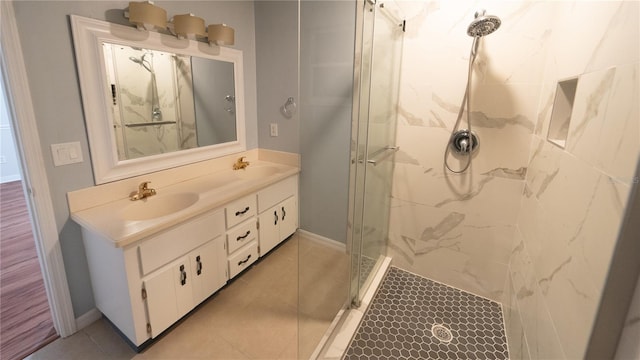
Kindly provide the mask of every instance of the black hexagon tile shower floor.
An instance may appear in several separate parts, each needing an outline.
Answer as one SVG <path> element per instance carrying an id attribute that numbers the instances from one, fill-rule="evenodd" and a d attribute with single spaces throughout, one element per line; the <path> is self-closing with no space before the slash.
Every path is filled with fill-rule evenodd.
<path id="1" fill-rule="evenodd" d="M 500 304 L 495 302 L 430 280 L 391 266 L 385 277 L 362 321 L 343 358 L 347 360 L 366 359 L 509 359 Z"/>

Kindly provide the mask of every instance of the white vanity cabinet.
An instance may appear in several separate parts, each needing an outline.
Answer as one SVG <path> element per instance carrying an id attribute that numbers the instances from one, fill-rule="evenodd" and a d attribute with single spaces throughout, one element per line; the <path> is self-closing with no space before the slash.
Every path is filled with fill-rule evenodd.
<path id="1" fill-rule="evenodd" d="M 218 206 L 176 222 L 174 226 L 133 239 L 110 237 L 89 222 L 84 222 L 82 228 L 84 242 L 96 306 L 120 331 L 134 346 L 141 347 L 151 339 L 156 337 L 240 273 L 296 230 L 298 223 L 297 199 L 298 195 L 298 174 L 264 187 L 255 186 L 250 194 L 225 202 L 220 202 Z M 133 221 L 120 226 L 144 229 L 145 223 Z"/>
<path id="2" fill-rule="evenodd" d="M 217 210 L 193 218 L 158 234 L 148 237 L 123 248 L 113 247 L 106 239 L 99 239 L 100 235 L 83 228 L 83 236 L 88 262 L 96 306 L 135 346 L 140 346 L 150 338 L 154 338 L 219 289 L 226 284 L 226 254 L 224 248 L 225 217 L 223 211 Z"/>
<path id="3" fill-rule="evenodd" d="M 257 196 L 258 200 L 259 224 L 259 248 L 260 256 L 263 256 L 275 247 L 282 241 L 295 232 L 298 226 L 298 209 L 297 202 L 298 176 L 293 176 L 278 183 L 272 185 L 258 192 Z"/>
<path id="4" fill-rule="evenodd" d="M 227 223 L 226 245 L 228 256 L 228 272 L 229 280 L 247 268 L 257 260 L 258 256 L 258 238 L 257 221 L 256 217 L 257 211 L 256 195 L 255 193 L 228 204 L 225 208 Z"/>
<path id="5" fill-rule="evenodd" d="M 143 280 L 143 298 L 146 298 L 150 335 L 154 338 L 223 286 L 226 282 L 224 258 L 219 258 L 224 252 L 223 238 L 218 236 L 190 253 L 155 272 Z"/>

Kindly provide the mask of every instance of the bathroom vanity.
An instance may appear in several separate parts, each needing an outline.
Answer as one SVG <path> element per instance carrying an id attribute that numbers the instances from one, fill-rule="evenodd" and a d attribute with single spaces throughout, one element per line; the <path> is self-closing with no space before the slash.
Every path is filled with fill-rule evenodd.
<path id="1" fill-rule="evenodd" d="M 293 233 L 298 228 L 298 189 L 299 155 L 259 149 L 246 150 L 243 57 L 242 51 L 151 31 L 143 32 L 131 27 L 70 15 L 96 186 L 68 193 L 71 218 L 81 226 L 96 306 L 137 349 L 156 337 Z M 124 93 L 141 100 L 133 104 Z M 165 89 L 159 88 L 160 83 L 171 84 Z"/>
<path id="2" fill-rule="evenodd" d="M 81 227 L 97 309 L 114 324 L 131 343 L 140 349 L 147 341 L 156 337 L 202 302 L 296 231 L 298 224 L 298 167 L 253 160 L 247 169 L 218 171 L 155 189 L 157 194 L 137 201 L 129 200 L 128 191 L 123 191 L 124 198 L 101 204 L 95 204 L 117 188 L 125 188 L 123 182 L 102 185 L 69 193 L 71 216 Z M 164 174 L 163 179 L 170 178 L 172 174 Z M 226 159 L 214 159 L 218 164 Z M 134 180 L 122 181 L 134 185 Z M 176 172 L 175 168 L 165 172 Z M 128 190 L 136 190 L 129 185 Z"/>

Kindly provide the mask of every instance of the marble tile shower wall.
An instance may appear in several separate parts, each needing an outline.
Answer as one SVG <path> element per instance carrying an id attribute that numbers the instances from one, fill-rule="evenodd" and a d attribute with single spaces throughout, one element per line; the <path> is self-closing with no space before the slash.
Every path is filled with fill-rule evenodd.
<path id="1" fill-rule="evenodd" d="M 395 265 L 427 277 L 501 302 L 527 169 L 529 149 L 535 126 L 549 33 L 552 24 L 548 3 L 496 1 L 470 4 L 450 1 L 408 2 L 399 2 L 407 19 L 402 68 L 397 143 L 402 150 L 397 154 L 393 182 L 388 254 L 393 257 Z M 455 174 L 445 170 L 443 163 L 444 153 L 465 92 L 469 55 L 472 39 L 466 33 L 468 25 L 479 8 L 486 8 L 488 13 L 500 16 L 504 22 L 499 30 L 483 39 L 476 62 L 471 91 L 471 114 L 473 129 L 480 136 L 480 146 L 470 170 L 463 174 Z M 455 169 L 463 168 L 465 160 L 451 157 L 449 164 Z M 460 128 L 467 128 L 464 117 Z"/>
<path id="2" fill-rule="evenodd" d="M 402 66 L 397 141 L 402 150 L 397 154 L 393 182 L 388 251 L 396 266 L 503 303 L 512 358 L 582 358 L 586 345 L 628 195 L 640 149 L 640 115 L 638 109 L 640 74 L 639 3 L 622 1 L 600 2 L 562 1 L 483 2 L 479 4 L 465 5 L 442 1 L 399 2 L 407 21 Z M 472 122 L 481 144 L 470 171 L 460 176 L 443 170 L 444 151 L 464 95 L 471 39 L 465 33 L 468 24 L 479 7 L 503 18 L 502 28 L 484 39 L 478 54 L 472 89 Z M 546 140 L 557 81 L 580 76 L 566 149 L 560 149 Z M 460 169 L 465 163 L 452 158 L 450 164 Z"/>
<path id="3" fill-rule="evenodd" d="M 512 359 L 583 358 L 627 200 L 634 174 L 640 148 L 640 114 L 638 102 L 640 98 L 639 2 L 616 2 L 559 3 L 555 10 L 556 22 L 549 36 L 550 49 L 547 59 L 539 113 L 533 139 L 508 279 L 504 307 L 506 324 Z M 562 149 L 546 141 L 556 83 L 571 77 L 579 77 L 566 147 Z M 589 19 L 589 29 L 584 28 L 584 19 Z"/>

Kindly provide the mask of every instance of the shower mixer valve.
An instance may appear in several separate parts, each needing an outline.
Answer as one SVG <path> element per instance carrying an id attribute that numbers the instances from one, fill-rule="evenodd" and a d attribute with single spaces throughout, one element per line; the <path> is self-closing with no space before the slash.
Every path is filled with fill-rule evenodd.
<path id="1" fill-rule="evenodd" d="M 458 154 L 465 154 L 472 153 L 476 151 L 479 145 L 479 140 L 475 132 L 465 129 L 457 131 L 453 134 L 450 141 L 450 145 L 453 151 Z"/>

